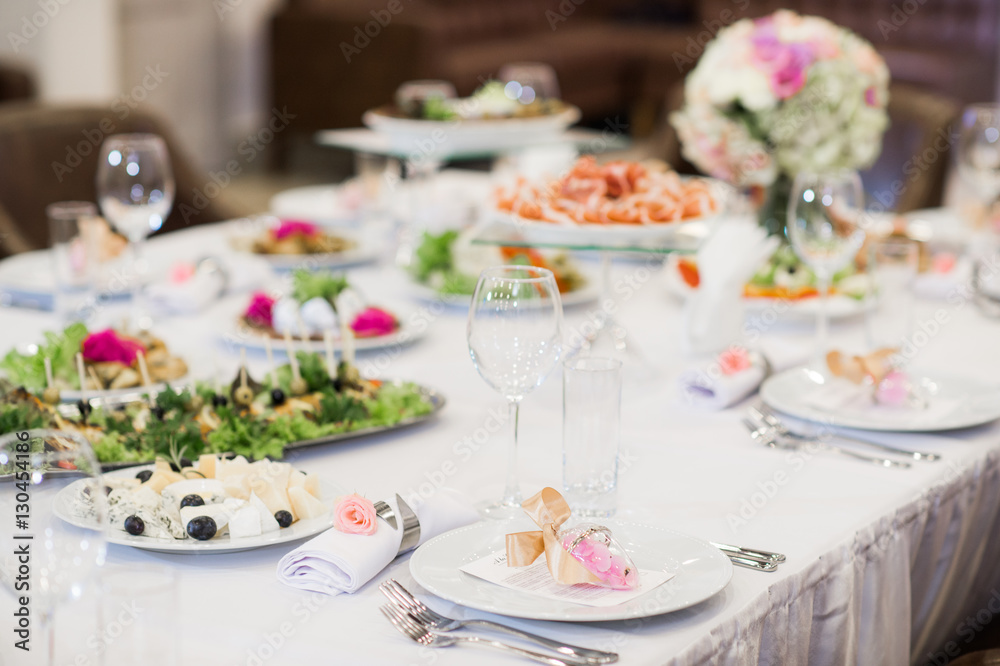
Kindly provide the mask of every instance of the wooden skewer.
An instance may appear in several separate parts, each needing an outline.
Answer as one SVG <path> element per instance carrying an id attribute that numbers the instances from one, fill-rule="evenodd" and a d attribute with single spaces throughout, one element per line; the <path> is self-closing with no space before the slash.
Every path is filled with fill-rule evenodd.
<path id="1" fill-rule="evenodd" d="M 300 373 L 297 359 L 295 355 L 294 345 L 290 330 L 287 328 L 284 332 L 284 339 L 286 347 L 286 351 L 288 355 L 292 371 L 293 380 L 297 380 L 300 379 Z"/>
<path id="2" fill-rule="evenodd" d="M 90 377 L 96 386 L 101 387 L 103 386 L 103 382 L 101 381 L 93 367 L 92 366 L 87 368 L 88 374 L 89 372 Z"/>
<path id="3" fill-rule="evenodd" d="M 50 357 L 44 357 L 44 364 L 46 379 L 46 386 L 51 388 L 54 384 L 54 382 L 51 361 Z"/>
<path id="4" fill-rule="evenodd" d="M 350 327 L 345 318 L 342 318 L 340 323 L 341 331 L 341 359 L 349 365 L 353 365 L 355 360 L 354 335 Z"/>
<path id="5" fill-rule="evenodd" d="M 142 383 L 147 388 L 151 386 L 151 382 L 145 357 L 143 351 L 137 351 L 137 357 Z"/>
<path id="6" fill-rule="evenodd" d="M 76 353 L 76 363 L 81 393 L 81 400 L 85 402 L 87 401 L 87 393 L 85 381 L 86 379 L 86 374 L 84 370 L 84 363 L 82 353 Z"/>
<path id="7" fill-rule="evenodd" d="M 324 331 L 324 341 L 326 357 L 328 375 L 332 378 L 336 376 L 336 363 L 334 355 L 332 331 L 328 329 Z"/>
<path id="8" fill-rule="evenodd" d="M 270 336 L 265 336 L 264 339 L 265 348 L 268 365 L 268 379 L 272 388 L 277 387 L 274 371 L 274 361 Z"/>
<path id="9" fill-rule="evenodd" d="M 247 361 L 246 350 L 244 346 L 241 350 L 240 384 L 241 388 L 247 388 L 247 368 L 246 370 Z"/>

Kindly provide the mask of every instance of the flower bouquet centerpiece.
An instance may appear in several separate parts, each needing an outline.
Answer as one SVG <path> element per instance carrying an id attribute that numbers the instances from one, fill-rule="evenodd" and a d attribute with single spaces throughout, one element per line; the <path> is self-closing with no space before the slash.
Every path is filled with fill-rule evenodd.
<path id="1" fill-rule="evenodd" d="M 686 158 L 703 171 L 739 187 L 748 188 L 760 207 L 760 220 L 772 234 L 783 234 L 791 182 L 798 173 L 868 168 L 880 154 L 883 131 L 887 128 L 888 68 L 869 42 L 824 19 L 781 10 L 765 18 L 741 20 L 718 32 L 685 82 L 685 107 L 671 116 Z"/>

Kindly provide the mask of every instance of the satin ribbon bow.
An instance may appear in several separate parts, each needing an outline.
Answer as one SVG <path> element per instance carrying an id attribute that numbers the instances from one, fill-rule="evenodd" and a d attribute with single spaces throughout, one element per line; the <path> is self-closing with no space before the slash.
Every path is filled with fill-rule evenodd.
<path id="1" fill-rule="evenodd" d="M 830 351 L 826 357 L 827 365 L 834 376 L 843 377 L 854 383 L 859 384 L 863 383 L 866 377 L 870 377 L 876 386 L 893 370 L 891 358 L 898 353 L 898 349 L 892 348 L 883 348 L 863 356 L 848 357 L 839 351 Z"/>
<path id="2" fill-rule="evenodd" d="M 529 566 L 544 552 L 549 571 L 555 580 L 563 584 L 597 583 L 601 580 L 589 571 L 563 548 L 558 537 L 559 527 L 571 516 L 571 510 L 566 501 L 558 491 L 549 486 L 521 503 L 522 508 L 541 529 L 536 531 L 506 534 L 507 565 L 511 567 Z"/>

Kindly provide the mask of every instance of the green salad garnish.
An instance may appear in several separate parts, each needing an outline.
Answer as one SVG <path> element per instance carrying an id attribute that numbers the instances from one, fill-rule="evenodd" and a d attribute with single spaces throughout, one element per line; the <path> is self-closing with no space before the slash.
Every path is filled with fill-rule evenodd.
<path id="1" fill-rule="evenodd" d="M 12 348 L 0 361 L 0 367 L 6 374 L 8 379 L 14 384 L 24 386 L 30 390 L 40 390 L 47 386 L 44 361 L 47 356 L 51 361 L 54 380 L 63 382 L 75 389 L 80 388 L 75 362 L 75 355 L 80 351 L 83 341 L 89 334 L 87 327 L 82 323 L 78 322 L 70 325 L 61 332 L 44 332 L 44 341 L 39 346 L 36 354 L 23 354 Z"/>

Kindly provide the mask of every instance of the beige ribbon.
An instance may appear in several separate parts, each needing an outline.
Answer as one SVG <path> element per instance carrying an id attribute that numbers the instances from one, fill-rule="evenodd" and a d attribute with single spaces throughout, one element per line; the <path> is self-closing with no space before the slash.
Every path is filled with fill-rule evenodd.
<path id="1" fill-rule="evenodd" d="M 895 348 L 883 348 L 863 356 L 847 357 L 839 351 L 830 351 L 826 357 L 827 365 L 834 376 L 843 377 L 854 383 L 859 384 L 863 383 L 866 378 L 870 377 L 876 386 L 894 369 L 890 359 L 900 351 Z"/>
<path id="2" fill-rule="evenodd" d="M 558 491 L 550 487 L 546 487 L 521 504 L 522 508 L 542 530 L 506 534 L 507 565 L 511 567 L 529 566 L 544 552 L 549 571 L 555 580 L 563 584 L 597 583 L 601 580 L 588 570 L 562 547 L 558 537 L 559 527 L 571 516 L 571 510 L 566 501 Z"/>

